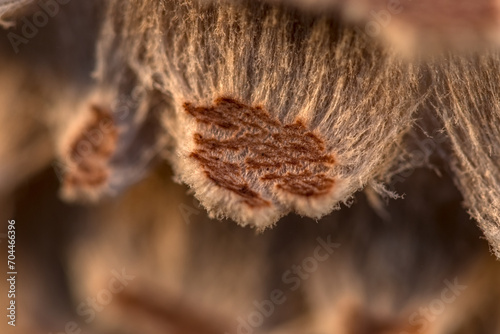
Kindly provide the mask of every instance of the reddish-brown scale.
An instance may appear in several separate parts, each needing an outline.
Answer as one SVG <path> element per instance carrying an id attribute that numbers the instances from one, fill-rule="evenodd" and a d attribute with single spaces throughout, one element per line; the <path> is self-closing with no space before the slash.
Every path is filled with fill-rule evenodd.
<path id="1" fill-rule="evenodd" d="M 218 186 L 231 191 L 241 196 L 244 203 L 251 207 L 269 206 L 271 203 L 261 198 L 259 194 L 249 188 L 248 183 L 243 178 L 237 165 L 223 160 L 203 150 L 199 150 L 199 151 L 191 153 L 191 157 L 197 160 L 204 168 L 206 176 L 214 182 Z"/>
<path id="2" fill-rule="evenodd" d="M 199 124 L 199 129 L 194 136 L 195 149 L 190 156 L 199 162 L 207 176 L 216 185 L 239 195 L 244 203 L 252 207 L 266 206 L 271 203 L 263 195 L 250 188 L 249 180 L 244 179 L 244 175 L 252 175 L 263 183 L 265 187 L 273 186 L 282 191 L 299 196 L 310 197 L 325 195 L 331 190 L 335 182 L 326 172 L 335 161 L 331 153 L 327 152 L 323 140 L 307 128 L 304 121 L 300 120 L 285 125 L 271 117 L 269 113 L 260 106 L 252 107 L 228 97 L 223 97 L 215 100 L 213 105 L 208 107 L 195 107 L 190 102 L 183 105 L 187 113 L 195 118 Z M 211 130 L 211 125 L 227 131 L 224 135 L 215 136 Z"/>
<path id="3" fill-rule="evenodd" d="M 71 187 L 98 187 L 105 184 L 109 174 L 108 167 L 108 163 L 116 147 L 118 132 L 115 126 L 110 112 L 97 106 L 91 106 L 92 118 L 85 128 L 80 131 L 78 136 L 72 143 L 68 154 L 69 160 L 69 167 L 64 177 L 64 185 Z"/>

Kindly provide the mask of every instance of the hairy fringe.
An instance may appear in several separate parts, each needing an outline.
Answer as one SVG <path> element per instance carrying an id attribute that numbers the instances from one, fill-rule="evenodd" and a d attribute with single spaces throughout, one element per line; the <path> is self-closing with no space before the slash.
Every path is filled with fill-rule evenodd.
<path id="1" fill-rule="evenodd" d="M 433 77 L 433 89 L 435 93 L 436 109 L 443 122 L 455 153 L 449 157 L 450 164 L 456 175 L 456 182 L 463 194 L 471 215 L 479 224 L 497 256 L 500 256 L 500 84 L 498 80 L 498 74 L 500 70 L 500 60 L 498 52 L 494 51 L 464 59 L 452 55 L 449 62 L 431 66 Z"/>
<path id="2" fill-rule="evenodd" d="M 338 18 L 304 15 L 283 6 L 273 6 L 253 1 L 223 6 L 192 1 L 112 1 L 109 8 L 108 21 L 104 30 L 99 74 L 102 79 L 108 72 L 119 78 L 123 76 L 119 68 L 131 68 L 141 84 L 152 90 L 157 90 L 171 98 L 172 108 L 163 114 L 163 123 L 177 145 L 172 161 L 181 180 L 193 187 L 196 195 L 214 216 L 231 218 L 242 224 L 250 224 L 264 227 L 274 223 L 283 215 L 294 210 L 306 215 L 317 218 L 331 211 L 339 202 L 348 200 L 353 193 L 384 174 L 399 151 L 403 135 L 411 126 L 413 113 L 419 105 L 415 92 L 418 85 L 418 76 L 413 68 L 399 59 L 395 53 L 340 22 Z M 286 124 L 298 119 L 304 120 L 309 131 L 317 133 L 325 142 L 328 152 L 332 152 L 336 162 L 326 173 L 335 179 L 334 191 L 322 199 L 283 198 L 250 175 L 245 177 L 251 188 L 272 201 L 272 207 L 267 211 L 257 213 L 243 204 L 238 196 L 221 188 L 214 191 L 215 184 L 206 176 L 196 161 L 189 156 L 194 147 L 193 136 L 200 129 L 181 107 L 186 102 L 201 105 L 210 105 L 219 97 L 230 97 L 252 106 L 260 105 L 276 119 Z M 117 60 L 116 47 L 123 56 L 121 65 L 111 60 Z M 211 129 L 210 134 L 222 140 L 221 133 Z M 237 158 L 228 154 L 227 161 L 238 163 Z M 302 208 L 313 206 L 314 212 Z"/>

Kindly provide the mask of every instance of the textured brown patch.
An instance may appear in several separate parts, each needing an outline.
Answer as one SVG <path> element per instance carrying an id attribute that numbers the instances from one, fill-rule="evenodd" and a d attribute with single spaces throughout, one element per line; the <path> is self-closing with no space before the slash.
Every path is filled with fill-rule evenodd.
<path id="1" fill-rule="evenodd" d="M 86 187 L 95 188 L 104 185 L 108 178 L 108 162 L 115 149 L 117 140 L 117 130 L 115 126 L 110 112 L 95 105 L 91 107 L 92 117 L 88 124 L 79 132 L 78 137 L 71 143 L 68 155 L 68 163 L 69 167 L 64 176 L 64 185 L 68 187 Z"/>
<path id="2" fill-rule="evenodd" d="M 315 134 L 309 131 L 303 122 L 298 120 L 291 124 L 284 125 L 270 116 L 261 106 L 254 107 L 246 105 L 231 98 L 218 98 L 211 107 L 196 107 L 189 103 L 184 104 L 185 111 L 195 118 L 200 125 L 200 132 L 195 133 L 194 138 L 196 149 L 189 155 L 201 164 L 207 176 L 217 185 L 241 196 L 244 203 L 252 207 L 264 206 L 271 204 L 255 189 L 258 181 L 263 187 L 276 186 L 279 190 L 299 196 L 310 197 L 327 194 L 334 184 L 334 180 L 326 175 L 329 166 L 335 162 L 333 156 L 326 151 L 324 141 Z"/>

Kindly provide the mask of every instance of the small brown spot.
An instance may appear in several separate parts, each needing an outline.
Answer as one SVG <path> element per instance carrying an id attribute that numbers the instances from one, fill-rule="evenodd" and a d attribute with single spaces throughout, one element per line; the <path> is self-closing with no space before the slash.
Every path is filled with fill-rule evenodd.
<path id="1" fill-rule="evenodd" d="M 255 189 L 272 187 L 291 194 L 306 197 L 322 196 L 328 193 L 336 182 L 326 174 L 330 165 L 335 162 L 333 156 L 326 151 L 324 141 L 308 129 L 303 121 L 299 120 L 285 125 L 273 118 L 260 106 L 252 107 L 230 98 L 223 97 L 215 100 L 214 105 L 209 107 L 197 107 L 188 102 L 184 104 L 185 111 L 195 118 L 200 125 L 199 131 L 194 134 L 195 149 L 190 156 L 199 162 L 208 178 L 212 180 L 216 185 L 239 195 L 244 203 L 252 207 L 256 207 L 270 205 L 271 201 L 266 196 Z"/>
<path id="2" fill-rule="evenodd" d="M 79 188 L 83 187 L 96 188 L 105 184 L 109 176 L 108 163 L 116 147 L 118 133 L 114 123 L 110 112 L 95 105 L 91 106 L 92 117 L 86 126 L 81 130 L 76 138 L 71 144 L 67 155 L 68 159 L 68 169 L 64 176 L 64 186 L 68 188 Z"/>

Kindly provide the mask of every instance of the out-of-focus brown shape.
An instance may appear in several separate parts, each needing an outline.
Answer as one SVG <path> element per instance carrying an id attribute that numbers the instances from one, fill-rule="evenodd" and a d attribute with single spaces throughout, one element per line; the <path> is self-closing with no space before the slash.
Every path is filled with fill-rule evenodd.
<path id="1" fill-rule="evenodd" d="M 110 171 L 109 162 L 116 148 L 116 144 L 118 135 L 118 131 L 114 123 L 111 113 L 98 106 L 94 105 L 91 108 L 91 114 L 85 126 L 79 130 L 69 147 L 69 151 L 65 155 L 67 164 L 64 169 L 63 192 L 67 198 L 74 198 L 80 194 L 83 196 L 92 192 L 99 192 L 100 189 L 106 186 Z"/>

